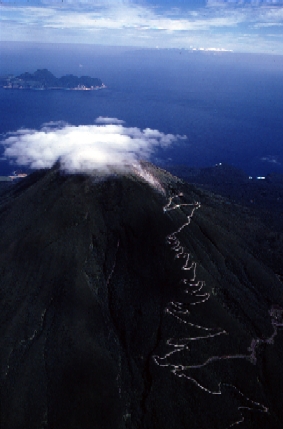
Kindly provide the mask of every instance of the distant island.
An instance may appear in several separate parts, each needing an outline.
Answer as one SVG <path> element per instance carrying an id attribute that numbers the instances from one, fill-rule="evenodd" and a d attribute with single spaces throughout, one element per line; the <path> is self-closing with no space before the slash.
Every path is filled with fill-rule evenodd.
<path id="1" fill-rule="evenodd" d="M 57 78 L 47 69 L 39 69 L 33 73 L 26 72 L 18 76 L 11 75 L 0 77 L 0 87 L 8 89 L 26 89 L 43 90 L 48 89 L 81 90 L 96 90 L 106 88 L 106 87 L 99 78 L 94 78 L 87 76 L 82 76 L 80 77 L 70 74 Z"/>

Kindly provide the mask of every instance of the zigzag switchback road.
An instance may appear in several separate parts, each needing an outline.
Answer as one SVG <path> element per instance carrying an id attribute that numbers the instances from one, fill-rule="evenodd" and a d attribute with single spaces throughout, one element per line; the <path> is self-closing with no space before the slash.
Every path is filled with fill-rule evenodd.
<path id="1" fill-rule="evenodd" d="M 51 170 L 37 171 L 9 187 L 0 195 L 0 403 L 0 418 L 3 429 L 229 429 L 282 429 L 283 373 L 282 285 L 273 269 L 257 258 L 259 237 L 262 255 L 269 253 L 268 241 L 263 241 L 269 230 L 243 209 L 218 196 L 201 190 L 148 163 L 144 163 L 125 174 L 117 173 L 104 177 L 95 173 L 71 175 L 63 173 L 58 163 Z"/>
<path id="2" fill-rule="evenodd" d="M 170 197 L 168 202 L 163 209 L 165 213 L 171 210 L 179 209 L 183 207 L 191 209 L 186 215 L 187 219 L 176 231 L 168 235 L 166 239 L 172 250 L 176 253 L 175 258 L 182 258 L 186 262 L 182 265 L 181 269 L 188 272 L 190 278 L 183 278 L 182 283 L 188 286 L 183 292 L 198 300 L 188 302 L 170 302 L 164 311 L 173 316 L 180 322 L 185 324 L 189 327 L 193 327 L 203 331 L 211 331 L 215 333 L 199 334 L 198 336 L 181 338 L 177 339 L 171 338 L 167 340 L 167 345 L 173 347 L 173 350 L 166 353 L 163 357 L 157 356 L 153 357 L 156 364 L 165 367 L 169 367 L 172 373 L 178 377 L 182 377 L 194 383 L 197 387 L 210 394 L 215 395 L 219 395 L 223 394 L 221 385 L 235 389 L 250 406 L 237 406 L 242 418 L 230 424 L 229 428 L 245 422 L 245 417 L 242 413 L 243 409 L 268 413 L 269 411 L 267 407 L 260 403 L 252 400 L 246 396 L 235 386 L 227 383 L 219 382 L 217 390 L 211 390 L 198 382 L 193 376 L 188 375 L 189 371 L 195 369 L 200 369 L 214 362 L 221 362 L 226 360 L 241 359 L 246 359 L 255 365 L 257 362 L 257 353 L 260 345 L 272 345 L 278 332 L 278 328 L 283 328 L 283 308 L 274 305 L 269 311 L 273 332 L 271 336 L 265 339 L 257 338 L 253 338 L 250 345 L 247 349 L 248 353 L 244 354 L 236 354 L 215 356 L 211 356 L 201 363 L 187 365 L 179 363 L 171 363 L 172 355 L 175 359 L 182 358 L 182 352 L 190 350 L 190 345 L 192 341 L 198 341 L 216 337 L 220 335 L 230 335 L 224 330 L 211 328 L 197 325 L 189 322 L 186 318 L 191 314 L 190 307 L 205 302 L 210 298 L 210 293 L 199 294 L 205 286 L 205 282 L 197 279 L 197 264 L 193 261 L 189 264 L 192 259 L 192 255 L 186 251 L 184 246 L 181 246 L 181 242 L 177 237 L 185 227 L 189 226 L 192 220 L 195 211 L 201 207 L 201 202 L 190 203 L 180 203 L 183 193 L 178 194 Z M 178 199 L 179 203 L 172 203 Z"/>

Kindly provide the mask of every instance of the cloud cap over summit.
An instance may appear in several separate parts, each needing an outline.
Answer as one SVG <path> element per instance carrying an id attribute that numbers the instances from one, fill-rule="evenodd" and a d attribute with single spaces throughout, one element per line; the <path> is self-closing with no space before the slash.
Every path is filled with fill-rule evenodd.
<path id="1" fill-rule="evenodd" d="M 123 121 L 116 118 L 108 118 L 98 117 L 95 125 L 83 125 L 77 126 L 61 123 L 55 123 L 45 124 L 40 130 L 28 129 L 21 129 L 15 132 L 8 134 L 2 142 L 5 148 L 4 157 L 11 160 L 17 165 L 26 166 L 33 169 L 51 168 L 58 159 L 63 169 L 68 172 L 83 172 L 95 169 L 105 173 L 113 166 L 122 170 L 141 159 L 148 159 L 157 148 L 166 148 L 180 139 L 185 139 L 186 136 L 167 134 L 160 131 L 148 128 L 142 130 L 136 127 L 127 127 L 123 125 Z"/>

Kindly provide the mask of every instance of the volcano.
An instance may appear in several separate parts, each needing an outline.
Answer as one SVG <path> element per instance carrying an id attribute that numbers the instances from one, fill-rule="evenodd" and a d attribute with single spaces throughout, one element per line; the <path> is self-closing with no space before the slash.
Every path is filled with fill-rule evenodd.
<path id="1" fill-rule="evenodd" d="M 224 198 L 199 189 L 150 164 L 143 164 L 143 177 L 133 172 L 113 174 L 105 178 L 92 174 L 63 174 L 57 165 L 52 170 L 37 171 L 11 187 L 0 197 L 0 264 L 1 286 L 0 304 L 1 354 L 1 427 L 5 429 L 141 429 L 261 428 L 280 429 L 283 423 L 283 287 L 273 270 L 258 259 L 256 245 L 251 238 L 257 220 L 243 215 L 241 208 L 229 204 Z"/>

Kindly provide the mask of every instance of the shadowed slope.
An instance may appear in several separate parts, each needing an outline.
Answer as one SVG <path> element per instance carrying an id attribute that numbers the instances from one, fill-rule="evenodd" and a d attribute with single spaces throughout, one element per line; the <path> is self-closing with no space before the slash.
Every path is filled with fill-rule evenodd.
<path id="1" fill-rule="evenodd" d="M 283 358 L 282 333 L 279 328 L 273 345 L 262 341 L 257 349 L 256 363 L 246 359 L 219 359 L 203 368 L 191 369 L 190 365 L 199 365 L 214 356 L 248 355 L 252 340 L 271 337 L 274 329 L 268 313 L 274 304 L 283 306 L 282 286 L 273 273 L 256 261 L 245 244 L 245 238 L 234 225 L 234 219 L 205 194 L 190 185 L 186 185 L 164 172 L 147 165 L 166 190 L 167 196 L 157 192 L 141 179 L 131 175 L 111 177 L 104 181 L 88 176 L 64 176 L 56 169 L 35 173 L 8 191 L 0 208 L 1 340 L 1 419 L 7 429 L 30 428 L 82 429 L 91 428 L 151 428 L 160 429 L 213 427 L 223 429 L 242 419 L 241 407 L 252 408 L 243 410 L 245 427 L 279 428 L 283 417 L 281 413 L 282 394 L 278 391 L 283 379 L 279 361 Z M 201 206 L 193 216 L 189 225 L 183 228 L 178 238 L 195 263 L 197 280 L 205 282 L 202 293 L 210 296 L 207 301 L 194 306 L 194 299 L 184 292 L 184 278 L 190 280 L 191 272 L 183 273 L 184 259 L 174 257 L 171 245 L 166 244 L 166 238 L 187 222 L 191 207 L 183 205 L 201 201 Z M 201 337 L 199 329 L 187 323 L 204 326 L 214 333 L 224 331 L 228 334 L 190 341 L 192 345 L 170 356 L 166 366 L 157 365 L 154 356 L 164 357 L 172 348 L 173 341 Z M 183 195 L 172 200 L 178 209 L 164 212 L 169 196 L 177 195 L 182 190 Z M 186 367 L 181 378 L 170 372 L 177 365 Z M 188 313 L 168 312 L 168 305 L 178 310 L 188 309 Z M 217 390 L 221 383 L 221 396 L 206 392 Z"/>

